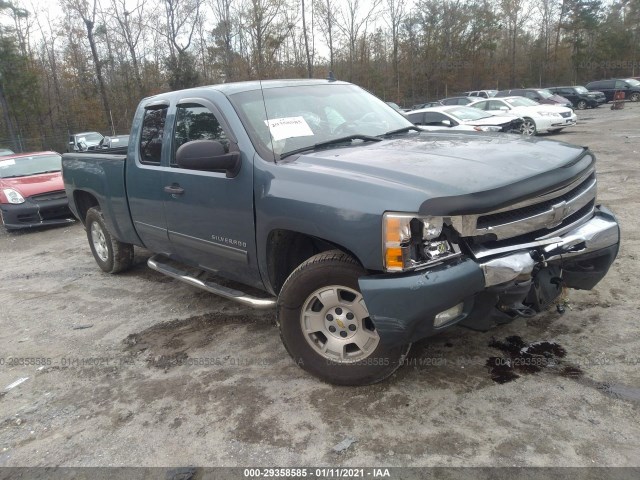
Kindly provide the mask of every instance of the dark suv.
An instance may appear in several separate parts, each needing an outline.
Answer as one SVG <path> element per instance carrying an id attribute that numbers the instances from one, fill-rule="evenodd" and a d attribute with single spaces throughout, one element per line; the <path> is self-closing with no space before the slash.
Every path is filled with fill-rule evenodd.
<path id="1" fill-rule="evenodd" d="M 591 91 L 600 91 L 604 93 L 607 101 L 613 101 L 615 92 L 620 91 L 625 92 L 625 99 L 635 102 L 640 101 L 640 81 L 630 78 L 625 79 L 614 79 L 597 81 L 591 82 L 586 85 L 586 88 Z"/>
<path id="2" fill-rule="evenodd" d="M 520 96 L 528 98 L 542 104 L 556 105 L 571 108 L 573 108 L 571 101 L 563 97 L 553 93 L 547 89 L 539 88 L 522 88 L 518 89 L 500 90 L 494 97 L 499 97 Z"/>
<path id="3" fill-rule="evenodd" d="M 561 87 L 551 87 L 547 89 L 553 93 L 561 96 L 570 100 L 575 108 L 581 110 L 588 108 L 594 108 L 599 106 L 607 101 L 603 92 L 599 91 L 590 91 L 583 86 L 565 86 Z"/>

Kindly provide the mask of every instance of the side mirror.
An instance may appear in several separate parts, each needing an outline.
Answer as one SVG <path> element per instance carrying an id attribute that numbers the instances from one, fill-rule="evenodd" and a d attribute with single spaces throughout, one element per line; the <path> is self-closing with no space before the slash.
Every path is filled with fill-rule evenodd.
<path id="1" fill-rule="evenodd" d="M 227 178 L 235 177 L 239 173 L 241 165 L 241 158 L 239 152 L 233 152 L 225 153 L 224 147 L 219 141 L 209 140 L 195 140 L 186 143 L 179 147 L 176 153 L 176 163 L 181 168 L 193 170 L 217 172 L 221 171 L 226 173 Z"/>
<path id="2" fill-rule="evenodd" d="M 500 106 L 499 109 L 501 111 L 509 111 L 509 108 L 505 106 Z"/>

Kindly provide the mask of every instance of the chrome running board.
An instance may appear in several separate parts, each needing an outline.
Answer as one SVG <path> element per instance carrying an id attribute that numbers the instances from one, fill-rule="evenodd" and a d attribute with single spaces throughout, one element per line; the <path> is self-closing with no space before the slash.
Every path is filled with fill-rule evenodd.
<path id="1" fill-rule="evenodd" d="M 154 270 L 193 286 L 200 288 L 209 292 L 238 302 L 257 309 L 267 309 L 275 307 L 276 302 L 276 298 L 260 298 L 249 295 L 244 292 L 223 286 L 213 282 L 198 279 L 191 275 L 186 271 L 181 270 L 174 266 L 166 263 L 167 258 L 162 255 L 155 255 L 147 260 L 147 265 Z"/>

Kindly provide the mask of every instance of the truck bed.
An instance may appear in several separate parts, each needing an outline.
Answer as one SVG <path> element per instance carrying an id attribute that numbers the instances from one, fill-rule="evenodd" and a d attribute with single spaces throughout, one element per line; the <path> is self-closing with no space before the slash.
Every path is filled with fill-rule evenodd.
<path id="1" fill-rule="evenodd" d="M 70 209 L 78 219 L 84 223 L 84 218 L 88 209 L 97 203 L 104 213 L 105 222 L 112 233 L 118 240 L 137 245 L 141 244 L 131 220 L 126 192 L 125 168 L 127 156 L 125 147 L 121 148 L 111 149 L 102 152 L 93 151 L 78 153 L 66 153 L 62 155 L 63 178 Z"/>

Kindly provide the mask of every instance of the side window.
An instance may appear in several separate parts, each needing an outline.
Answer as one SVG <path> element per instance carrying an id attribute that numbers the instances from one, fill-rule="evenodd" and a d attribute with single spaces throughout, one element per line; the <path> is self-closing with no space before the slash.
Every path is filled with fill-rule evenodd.
<path id="1" fill-rule="evenodd" d="M 617 80 L 616 82 L 615 80 L 615 88 L 618 89 L 623 89 L 628 88 L 628 86 L 626 82 L 621 80 Z"/>
<path id="2" fill-rule="evenodd" d="M 147 109 L 144 114 L 142 128 L 140 143 L 140 161 L 144 164 L 159 165 L 161 160 L 162 144 L 163 134 L 167 112 L 167 107 L 156 109 Z"/>
<path id="3" fill-rule="evenodd" d="M 486 103 L 488 103 L 487 110 L 498 110 L 506 105 L 502 103 L 503 102 L 493 100 L 495 101 L 490 101 Z"/>
<path id="4" fill-rule="evenodd" d="M 481 101 L 474 104 L 473 105 L 474 108 L 477 108 L 481 110 L 487 110 L 488 108 L 488 103 L 490 102 L 485 101 Z"/>
<path id="5" fill-rule="evenodd" d="M 615 87 L 615 81 L 613 80 L 603 81 L 602 84 L 598 87 L 600 88 L 607 89 L 611 89 Z"/>
<path id="6" fill-rule="evenodd" d="M 176 125 L 174 141 L 174 146 L 171 166 L 176 166 L 175 159 L 175 153 L 180 146 L 188 142 L 196 140 L 214 140 L 219 142 L 223 145 L 225 154 L 229 152 L 229 140 L 220 123 L 214 114 L 207 108 L 203 106 L 195 104 L 179 105 L 176 114 Z"/>
<path id="7" fill-rule="evenodd" d="M 446 116 L 440 113 L 436 112 L 426 112 L 424 115 L 424 125 L 433 126 L 442 126 L 444 120 L 450 120 Z"/>
<path id="8" fill-rule="evenodd" d="M 410 121 L 416 125 L 423 125 L 424 123 L 424 113 L 411 113 L 413 114 L 408 114 L 408 117 L 409 121 Z"/>

